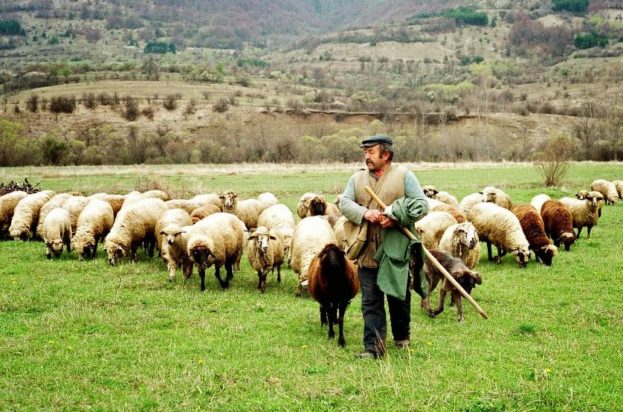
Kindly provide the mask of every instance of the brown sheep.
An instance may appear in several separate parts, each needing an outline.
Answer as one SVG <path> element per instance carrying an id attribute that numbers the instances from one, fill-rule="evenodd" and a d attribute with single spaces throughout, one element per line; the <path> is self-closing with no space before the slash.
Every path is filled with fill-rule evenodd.
<path id="1" fill-rule="evenodd" d="M 308 274 L 308 289 L 310 293 L 320 304 L 320 314 L 321 326 L 328 323 L 329 329 L 328 334 L 329 340 L 335 336 L 333 325 L 338 324 L 339 331 L 338 346 L 345 347 L 345 341 L 343 329 L 344 317 L 347 308 L 352 298 L 356 296 L 359 290 L 360 284 L 355 264 L 346 257 L 345 252 L 334 243 L 329 243 L 313 258 L 310 264 Z"/>
<path id="2" fill-rule="evenodd" d="M 546 234 L 553 240 L 555 246 L 559 247 L 561 242 L 565 244 L 565 250 L 569 251 L 571 246 L 575 241 L 576 237 L 573 228 L 573 218 L 568 208 L 560 202 L 555 200 L 549 200 L 544 202 L 541 209 L 541 215 L 543 219 Z"/>
<path id="3" fill-rule="evenodd" d="M 557 249 L 548 238 L 546 234 L 543 220 L 541 216 L 534 207 L 528 204 L 514 205 L 511 210 L 518 217 L 522 229 L 529 243 L 530 247 L 535 253 L 535 258 L 549 267 L 552 263 L 553 257 L 557 254 Z"/>
<path id="4" fill-rule="evenodd" d="M 456 206 L 444 203 L 440 203 L 434 205 L 429 208 L 429 212 L 436 211 L 442 211 L 450 213 L 457 221 L 457 223 L 464 223 L 466 220 L 466 215 Z"/>
<path id="5" fill-rule="evenodd" d="M 429 317 L 434 317 L 443 312 L 446 294 L 450 292 L 451 296 L 452 302 L 457 308 L 458 320 L 460 322 L 464 321 L 462 307 L 462 295 L 444 276 L 435 265 L 431 264 L 427 259 L 424 266 L 424 270 L 428 284 L 428 297 L 422 300 L 422 306 L 428 313 Z M 432 249 L 429 251 L 435 258 L 462 287 L 469 294 L 476 285 L 482 284 L 482 278 L 480 273 L 470 270 L 460 258 L 451 256 L 448 252 Z M 435 310 L 431 310 L 429 304 L 429 299 L 440 280 L 444 280 L 441 288 L 439 305 Z"/>
<path id="6" fill-rule="evenodd" d="M 200 220 L 208 216 L 221 211 L 219 207 L 213 204 L 209 203 L 202 206 L 193 210 L 191 214 L 192 223 L 195 224 Z"/>

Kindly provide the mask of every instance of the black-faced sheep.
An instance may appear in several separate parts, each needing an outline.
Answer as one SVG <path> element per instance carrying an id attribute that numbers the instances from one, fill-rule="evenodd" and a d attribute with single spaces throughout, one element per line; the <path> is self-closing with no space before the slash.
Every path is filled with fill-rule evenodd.
<path id="1" fill-rule="evenodd" d="M 46 248 L 46 255 L 48 259 L 51 259 L 53 254 L 56 258 L 61 255 L 64 246 L 66 247 L 67 253 L 70 253 L 71 247 L 71 240 L 72 236 L 70 216 L 68 212 L 60 206 L 48 212 L 44 220 L 42 231 L 42 235 Z"/>
<path id="2" fill-rule="evenodd" d="M 236 215 L 245 225 L 249 229 L 257 227 L 257 221 L 262 210 L 262 204 L 256 199 L 252 199 L 238 200 L 238 196 L 234 191 L 229 191 L 222 194 L 220 197 L 222 204 L 222 211 L 228 213 Z"/>
<path id="3" fill-rule="evenodd" d="M 583 227 L 587 227 L 587 239 L 590 239 L 590 234 L 593 226 L 597 225 L 598 221 L 598 206 L 597 199 L 593 197 L 589 194 L 584 200 L 580 200 L 567 197 L 560 198 L 560 202 L 568 208 L 571 214 L 573 221 L 573 227 L 578 230 L 575 238 L 579 239 Z"/>
<path id="4" fill-rule="evenodd" d="M 561 242 L 565 245 L 565 251 L 569 251 L 571 246 L 575 241 L 576 237 L 573 228 L 573 218 L 568 208 L 560 202 L 555 200 L 549 200 L 544 202 L 541 209 L 541 215 L 543 219 L 546 233 L 553 241 L 555 246 L 559 247 Z"/>
<path id="5" fill-rule="evenodd" d="M 229 288 L 229 281 L 233 278 L 233 269 L 239 264 L 243 249 L 245 234 L 245 224 L 233 214 L 225 213 L 216 213 L 205 218 L 195 224 L 188 240 L 187 251 L 192 261 L 198 266 L 201 283 L 200 287 L 201 291 L 205 291 L 205 270 L 211 266 L 215 265 L 215 276 L 223 289 Z M 220 268 L 225 265 L 227 276 L 225 280 L 221 279 Z"/>
<path id="6" fill-rule="evenodd" d="M 493 260 L 491 248 L 492 244 L 496 245 L 498 251 L 497 262 L 500 263 L 503 256 L 507 253 L 513 254 L 520 268 L 524 268 L 529 260 L 530 253 L 529 248 L 529 244 L 522 230 L 520 223 L 515 215 L 509 210 L 501 207 L 496 204 L 487 202 L 474 205 L 469 213 L 468 218 L 477 230 L 481 241 L 487 242 L 488 259 Z"/>
<path id="7" fill-rule="evenodd" d="M 547 201 L 552 199 L 546 194 L 540 194 L 533 197 L 530 202 L 531 206 L 533 206 L 537 212 L 541 213 L 541 211 L 543 204 Z"/>
<path id="8" fill-rule="evenodd" d="M 52 191 L 48 190 L 30 194 L 19 201 L 14 210 L 14 214 L 9 229 L 9 235 L 16 240 L 28 240 L 35 234 L 39 219 L 41 208 L 56 194 Z"/>
<path id="9" fill-rule="evenodd" d="M 18 203 L 29 194 L 23 191 L 14 191 L 1 196 L 0 197 L 0 238 L 7 237 L 10 224 L 14 214 L 15 209 Z"/>
<path id="10" fill-rule="evenodd" d="M 104 200 L 96 199 L 91 199 L 78 218 L 76 231 L 72 241 L 72 246 L 81 261 L 84 258 L 90 259 L 96 257 L 98 243 L 102 242 L 111 229 L 114 221 L 114 212 L 112 206 Z"/>
<path id="11" fill-rule="evenodd" d="M 604 197 L 606 201 L 606 204 L 614 204 L 619 200 L 619 196 L 615 185 L 611 182 L 607 181 L 603 179 L 598 179 L 593 181 L 591 185 L 591 190 L 600 192 Z"/>
<path id="12" fill-rule="evenodd" d="M 476 266 L 480 259 L 481 251 L 480 242 L 476 228 L 469 222 L 464 222 L 449 226 L 445 231 L 439 243 L 439 249 L 447 252 L 456 257 L 460 258 L 466 264 L 468 268 L 472 269 Z"/>
<path id="13" fill-rule="evenodd" d="M 509 210 L 512 208 L 512 202 L 510 196 L 500 189 L 496 188 L 492 186 L 486 186 L 481 192 L 484 202 L 488 202 L 497 204 L 497 205 Z"/>
<path id="14" fill-rule="evenodd" d="M 277 281 L 281 284 L 281 266 L 284 260 L 284 245 L 281 237 L 272 230 L 264 226 L 259 226 L 255 229 L 251 230 L 247 245 L 247 256 L 252 268 L 257 272 L 258 278 L 258 289 L 263 293 L 266 289 L 267 272 L 277 270 Z"/>
<path id="15" fill-rule="evenodd" d="M 329 340 L 335 336 L 333 325 L 337 322 L 339 331 L 338 346 L 345 347 L 345 341 L 343 329 L 345 312 L 352 298 L 356 296 L 360 288 L 359 280 L 355 264 L 346 257 L 344 251 L 335 244 L 331 243 L 324 246 L 322 250 L 314 256 L 309 266 L 308 277 L 308 289 L 313 298 L 320 303 L 320 317 L 321 325 L 328 323 L 328 334 Z"/>
<path id="16" fill-rule="evenodd" d="M 546 235 L 543 219 L 533 206 L 526 204 L 513 206 L 512 211 L 517 217 L 521 225 L 521 227 L 530 245 L 530 248 L 534 251 L 536 260 L 541 262 L 548 266 L 552 265 L 552 261 L 557 252 L 557 247 L 553 245 Z"/>
<path id="17" fill-rule="evenodd" d="M 118 261 L 129 253 L 132 260 L 136 260 L 136 253 L 138 248 L 145 240 L 148 245 L 148 254 L 152 258 L 156 242 L 155 227 L 157 222 L 162 215 L 168 208 L 162 199 L 152 198 L 139 200 L 128 206 L 124 206 L 120 211 L 109 233 L 105 238 L 105 242 L 109 263 L 114 266 Z"/>
<path id="18" fill-rule="evenodd" d="M 431 212 L 415 223 L 415 229 L 418 234 L 423 245 L 428 249 L 433 249 L 438 247 L 441 238 L 447 228 L 454 224 L 458 223 L 456 219 L 450 214 L 446 212 L 434 211 L 436 212 Z"/>
<path id="19" fill-rule="evenodd" d="M 429 316 L 434 317 L 443 312 L 446 294 L 451 292 L 451 300 L 457 309 L 457 318 L 460 323 L 464 321 L 462 306 L 462 295 L 427 258 L 424 267 L 424 271 L 427 279 L 428 287 L 428 297 L 422 301 L 422 307 L 428 312 Z M 470 295 L 472 290 L 477 285 L 483 284 L 481 274 L 468 268 L 460 258 L 454 257 L 447 252 L 433 249 L 429 251 L 446 270 L 461 286 Z M 443 282 L 440 292 L 439 306 L 433 310 L 430 309 L 429 300 L 432 293 L 441 279 Z"/>
<path id="20" fill-rule="evenodd" d="M 336 242 L 335 236 L 333 230 L 327 220 L 319 216 L 313 216 L 302 219 L 294 230 L 291 252 L 290 266 L 298 276 L 298 284 L 294 294 L 299 297 L 302 292 L 302 285 L 307 282 L 309 266 L 313 257 L 323 249 L 325 245 Z"/>

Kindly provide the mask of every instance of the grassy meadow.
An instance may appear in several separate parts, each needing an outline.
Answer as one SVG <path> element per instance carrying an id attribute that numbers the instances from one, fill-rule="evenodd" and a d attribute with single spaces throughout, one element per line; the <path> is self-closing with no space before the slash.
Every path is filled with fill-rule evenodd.
<path id="1" fill-rule="evenodd" d="M 623 205 L 607 206 L 589 241 L 583 236 L 568 252 L 560 251 L 550 268 L 531 261 L 526 269 L 520 269 L 509 255 L 498 265 L 487 262 L 485 254 L 478 267 L 484 281 L 472 294 L 491 318 L 485 321 L 465 302 L 465 323 L 458 324 L 453 306 L 433 320 L 421 311 L 415 293 L 412 308 L 412 347 L 404 351 L 391 346 L 384 361 L 359 360 L 355 357 L 362 349 L 362 323 L 360 297 L 355 298 L 345 315 L 346 348 L 340 349 L 319 325 L 318 305 L 308 296 L 294 298 L 295 275 L 286 267 L 281 285 L 270 275 L 265 295 L 256 291 L 257 279 L 245 256 L 229 290 L 221 291 L 209 268 L 205 292 L 200 294 L 196 272 L 188 282 L 167 282 L 166 268 L 159 260 L 140 257 L 140 262 L 108 266 L 101 247 L 96 261 L 79 262 L 74 254 L 47 262 L 42 242 L 0 241 L 0 410 L 84 409 L 119 410 L 219 409 L 230 410 L 615 410 L 623 405 L 623 300 L 621 238 Z M 292 209 L 303 192 L 324 192 L 331 201 L 359 165 L 300 167 L 243 165 L 232 167 L 172 166 L 27 168 L 0 168 L 0 181 L 28 179 L 54 191 L 121 192 L 137 189 L 162 188 L 178 196 L 235 189 L 242 198 L 270 190 Z M 511 164 L 434 167 L 417 165 L 413 168 L 421 184 L 433 184 L 460 197 L 493 183 L 506 191 L 516 203 L 528 202 L 533 195 L 544 192 L 553 197 L 570 196 L 596 178 L 623 179 L 623 163 L 573 163 L 562 188 L 544 190 L 538 172 L 529 164 Z"/>

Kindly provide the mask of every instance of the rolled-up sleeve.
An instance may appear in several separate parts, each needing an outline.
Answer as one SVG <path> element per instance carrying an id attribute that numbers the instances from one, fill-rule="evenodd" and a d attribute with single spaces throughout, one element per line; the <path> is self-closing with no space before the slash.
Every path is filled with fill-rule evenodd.
<path id="1" fill-rule="evenodd" d="M 341 198 L 339 205 L 340 212 L 347 218 L 352 222 L 359 225 L 362 223 L 364 214 L 367 210 L 367 208 L 356 203 L 355 198 L 355 174 L 349 180 Z"/>

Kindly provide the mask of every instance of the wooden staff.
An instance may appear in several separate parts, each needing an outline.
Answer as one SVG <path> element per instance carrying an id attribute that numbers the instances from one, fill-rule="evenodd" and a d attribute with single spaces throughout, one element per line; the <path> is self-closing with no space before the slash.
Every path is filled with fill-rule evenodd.
<path id="1" fill-rule="evenodd" d="M 488 319 L 488 315 L 486 313 L 479 305 L 447 271 L 429 251 L 422 244 L 422 247 L 429 261 L 433 263 L 434 265 L 444 276 L 474 307 L 481 315 L 484 319 Z M 377 195 L 373 191 L 368 185 L 365 189 L 370 196 L 375 200 L 380 207 L 384 209 L 387 207 Z M 417 240 L 413 233 L 407 227 L 402 227 L 401 230 L 410 240 Z"/>

